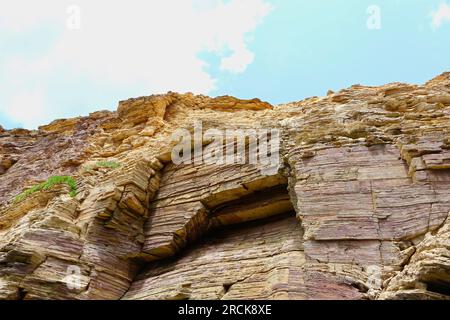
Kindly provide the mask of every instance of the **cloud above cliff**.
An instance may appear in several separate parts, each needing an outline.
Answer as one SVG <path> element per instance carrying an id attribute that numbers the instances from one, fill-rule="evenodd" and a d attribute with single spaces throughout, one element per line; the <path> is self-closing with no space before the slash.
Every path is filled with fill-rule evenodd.
<path id="1" fill-rule="evenodd" d="M 53 101 L 64 103 L 63 91 L 78 90 L 77 86 L 70 88 L 64 87 L 65 81 L 78 82 L 86 86 L 106 88 L 119 88 L 127 95 L 127 88 L 139 88 L 132 92 L 147 94 L 164 92 L 169 90 L 182 92 L 207 93 L 216 88 L 216 79 L 208 73 L 206 62 L 198 56 L 202 51 L 218 56 L 221 72 L 236 74 L 243 73 L 254 60 L 255 55 L 250 48 L 250 36 L 273 8 L 266 0 L 231 0 L 227 1 L 209 0 L 174 0 L 154 1 L 138 0 L 123 2 L 96 0 L 54 1 L 50 0 L 34 1 L 16 0 L 5 5 L 0 12 L 0 36 L 5 42 L 2 47 L 6 48 L 0 56 L 0 86 L 5 89 L 0 98 L 0 112 L 14 122 L 27 127 L 35 127 L 54 118 L 72 116 L 78 112 L 93 111 L 89 109 L 69 110 Z M 101 106 L 90 106 L 95 109 Z"/>
<path id="2" fill-rule="evenodd" d="M 432 25 L 433 29 L 438 29 L 445 22 L 450 22 L 450 6 L 443 2 L 444 3 L 441 3 L 437 11 L 433 11 L 431 14 L 432 18 Z"/>

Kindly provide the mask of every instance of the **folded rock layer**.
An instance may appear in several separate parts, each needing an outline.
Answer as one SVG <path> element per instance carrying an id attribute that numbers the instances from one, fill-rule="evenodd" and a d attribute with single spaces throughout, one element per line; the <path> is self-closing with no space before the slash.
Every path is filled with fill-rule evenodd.
<path id="1" fill-rule="evenodd" d="M 22 129 L 6 130 L 0 127 L 0 299 L 450 299 L 450 73 L 445 73 L 422 85 L 394 83 L 378 87 L 356 85 L 324 97 L 314 97 L 298 102 L 274 106 L 256 99 L 242 100 L 227 96 L 214 98 L 199 95 L 171 93 L 121 101 L 116 112 L 100 111 L 85 117 L 57 120 L 34 131 Z M 251 138 L 228 140 L 216 150 L 238 150 L 239 143 L 250 151 L 236 162 L 212 162 L 213 154 L 197 154 L 195 145 L 190 145 L 184 152 L 192 153 L 189 164 L 172 161 L 172 152 L 179 141 L 172 139 L 178 129 L 194 140 L 200 122 L 200 135 L 213 132 L 270 132 L 269 155 L 274 159 L 274 138 L 279 139 L 279 162 L 251 161 L 251 151 L 266 152 L 263 144 L 252 150 Z M 78 194 L 71 196 L 69 185 L 58 184 L 30 192 L 23 200 L 16 196 L 53 176 L 73 177 Z M 200 143 L 200 150 L 211 149 L 214 140 L 205 136 Z"/>

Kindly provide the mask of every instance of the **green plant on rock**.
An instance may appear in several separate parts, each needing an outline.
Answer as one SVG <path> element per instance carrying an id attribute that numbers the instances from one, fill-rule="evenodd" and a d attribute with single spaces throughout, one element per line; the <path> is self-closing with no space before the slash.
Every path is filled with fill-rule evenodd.
<path id="1" fill-rule="evenodd" d="M 121 165 L 120 163 L 113 161 L 99 161 L 92 165 L 90 165 L 84 166 L 84 170 L 87 171 L 91 171 L 95 169 L 102 168 L 118 169 Z"/>
<path id="2" fill-rule="evenodd" d="M 14 200 L 16 203 L 22 201 L 31 195 L 37 192 L 44 190 L 49 190 L 56 185 L 65 184 L 70 188 L 69 196 L 74 197 L 77 195 L 77 191 L 76 180 L 69 176 L 54 176 L 49 178 L 44 182 L 38 184 L 26 190 L 17 196 L 16 196 Z"/>
<path id="3" fill-rule="evenodd" d="M 120 163 L 113 161 L 100 161 L 96 163 L 96 165 L 97 167 L 108 168 L 116 169 L 120 167 Z"/>

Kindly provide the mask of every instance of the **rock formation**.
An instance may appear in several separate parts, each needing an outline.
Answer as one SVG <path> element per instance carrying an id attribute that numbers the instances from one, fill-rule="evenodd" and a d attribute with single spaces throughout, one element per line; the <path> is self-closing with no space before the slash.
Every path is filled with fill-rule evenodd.
<path id="1" fill-rule="evenodd" d="M 116 112 L 102 111 L 83 117 L 55 121 L 34 131 L 21 129 L 7 130 L 0 127 L 0 299 L 450 299 L 450 289 L 450 73 L 445 73 L 421 86 L 395 83 L 379 87 L 356 85 L 321 98 L 315 97 L 298 102 L 274 106 L 259 100 L 240 100 L 229 96 L 214 98 L 185 94 L 171 93 L 121 101 Z M 264 164 L 236 163 L 220 165 L 202 162 L 176 164 L 171 161 L 172 135 L 179 128 L 192 129 L 194 121 L 201 121 L 204 130 L 276 128 L 280 133 L 280 165 L 272 174 L 263 174 Z M 76 196 L 69 195 L 70 187 L 63 183 L 44 186 L 43 182 L 54 176 L 71 177 L 76 181 Z M 18 201 L 17 195 L 41 183 L 42 188 L 34 190 Z"/>

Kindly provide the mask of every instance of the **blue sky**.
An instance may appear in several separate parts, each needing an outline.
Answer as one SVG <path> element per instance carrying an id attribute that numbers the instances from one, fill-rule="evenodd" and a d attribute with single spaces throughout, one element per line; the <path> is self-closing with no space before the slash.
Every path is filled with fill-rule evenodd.
<path id="1" fill-rule="evenodd" d="M 54 119 L 84 115 L 99 109 L 115 109 L 119 100 L 137 96 L 171 91 L 202 93 L 215 96 L 227 94 L 243 98 L 258 97 L 274 104 L 300 100 L 307 97 L 325 95 L 328 89 L 338 90 L 354 84 L 379 85 L 393 81 L 422 83 L 443 72 L 450 70 L 450 1 L 432 0 L 225 0 L 200 0 L 128 1 L 113 5 L 104 0 L 92 1 L 85 0 L 65 1 L 43 0 L 35 4 L 29 1 L 18 0 L 2 4 L 0 15 L 0 124 L 7 128 L 19 127 L 35 128 Z"/>

